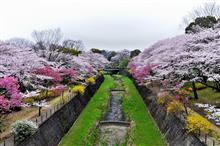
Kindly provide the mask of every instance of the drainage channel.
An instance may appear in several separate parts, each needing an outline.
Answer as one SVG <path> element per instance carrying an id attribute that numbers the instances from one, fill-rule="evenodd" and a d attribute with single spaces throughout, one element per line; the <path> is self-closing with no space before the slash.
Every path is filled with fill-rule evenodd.
<path id="1" fill-rule="evenodd" d="M 97 145 L 106 145 L 110 146 L 121 145 L 124 143 L 125 143 L 126 137 L 127 136 L 130 125 L 130 124 L 131 123 L 127 122 L 122 110 L 122 102 L 125 90 L 121 88 L 116 88 L 118 89 L 110 90 L 110 100 L 107 112 L 106 113 L 103 118 L 99 123 L 100 134 L 99 141 Z M 115 77 L 115 81 L 117 85 L 120 85 L 121 83 L 119 79 Z"/>

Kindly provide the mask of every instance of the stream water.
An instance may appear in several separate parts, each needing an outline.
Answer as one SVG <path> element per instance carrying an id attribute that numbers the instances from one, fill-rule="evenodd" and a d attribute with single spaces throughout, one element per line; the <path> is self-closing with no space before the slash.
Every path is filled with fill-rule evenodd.
<path id="1" fill-rule="evenodd" d="M 125 93 L 125 91 L 122 87 L 121 82 L 119 78 L 114 78 L 117 86 L 116 89 L 110 91 L 110 99 L 108 109 L 105 115 L 99 125 L 100 133 L 101 131 L 100 136 L 97 146 L 103 145 L 112 146 L 119 145 L 119 146 L 124 144 L 128 131 L 129 126 L 130 126 L 128 122 L 126 122 L 126 119 L 123 113 L 122 108 L 123 97 Z"/>
<path id="2" fill-rule="evenodd" d="M 122 104 L 123 93 L 124 91 L 122 90 L 114 90 L 110 91 L 110 97 L 111 95 L 109 106 L 109 108 L 104 118 L 104 121 L 125 121 L 125 119 L 124 115 L 122 111 L 122 106 L 121 108 Z"/>

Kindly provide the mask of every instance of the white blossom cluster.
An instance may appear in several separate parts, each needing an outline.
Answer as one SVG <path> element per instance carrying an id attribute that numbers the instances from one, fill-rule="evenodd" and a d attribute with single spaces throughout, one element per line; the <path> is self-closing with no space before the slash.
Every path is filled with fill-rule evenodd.
<path id="1" fill-rule="evenodd" d="M 220 109 L 215 106 L 209 104 L 195 103 L 196 106 L 200 108 L 201 108 L 208 113 L 206 116 L 207 119 L 210 119 L 216 122 L 216 125 L 220 125 Z"/>
<path id="2" fill-rule="evenodd" d="M 143 66 L 147 64 L 154 64 L 157 66 L 153 69 L 156 73 L 155 76 L 160 77 L 166 76 L 169 78 L 182 76 L 184 73 L 188 73 L 188 70 L 192 68 L 199 68 L 205 75 L 212 76 L 218 75 L 220 71 L 220 29 L 217 24 L 214 29 L 212 28 L 204 30 L 198 33 L 192 34 L 185 34 L 159 41 L 150 47 L 146 49 L 138 56 L 134 58 L 131 62 L 139 67 Z"/>
<path id="3" fill-rule="evenodd" d="M 121 59 L 125 58 L 129 58 L 130 54 L 130 51 L 125 49 L 124 50 L 117 52 L 117 54 L 111 58 L 111 61 L 114 62 L 119 62 Z"/>

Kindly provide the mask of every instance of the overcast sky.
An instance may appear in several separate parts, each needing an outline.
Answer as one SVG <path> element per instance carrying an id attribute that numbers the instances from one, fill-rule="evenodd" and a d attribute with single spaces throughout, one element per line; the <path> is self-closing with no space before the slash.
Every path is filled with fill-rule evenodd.
<path id="1" fill-rule="evenodd" d="M 87 48 L 89 49 L 93 47 L 98 48 L 111 50 L 130 49 L 134 49 L 138 48 L 143 49 L 157 41 L 162 39 L 184 33 L 184 29 L 180 27 L 183 16 L 187 14 L 189 11 L 207 1 L 205 0 L 0 0 L 0 39 L 4 40 L 13 37 L 22 37 L 31 39 L 31 32 L 34 30 L 39 30 L 53 28 L 61 28 L 64 38 L 78 39 L 83 40 Z"/>

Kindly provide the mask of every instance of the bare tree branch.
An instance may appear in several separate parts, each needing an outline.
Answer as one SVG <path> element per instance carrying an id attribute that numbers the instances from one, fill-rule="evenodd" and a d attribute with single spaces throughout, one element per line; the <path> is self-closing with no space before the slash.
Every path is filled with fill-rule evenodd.
<path id="1" fill-rule="evenodd" d="M 36 31 L 36 30 L 32 32 L 32 36 L 33 38 L 36 42 L 37 43 L 42 45 L 47 48 L 48 48 L 52 45 L 58 45 L 59 41 L 61 40 L 62 36 L 61 30 L 58 28 L 56 29 L 51 29 L 39 31 Z"/>
<path id="2" fill-rule="evenodd" d="M 79 40 L 75 40 L 67 39 L 69 40 L 64 40 L 63 43 L 63 47 L 68 48 L 72 48 L 79 51 L 83 50 L 85 47 L 83 41 Z"/>
<path id="3" fill-rule="evenodd" d="M 183 25 L 188 26 L 186 25 L 190 25 L 188 24 L 196 19 L 196 18 L 201 17 L 212 16 L 216 17 L 216 19 L 220 18 L 220 5 L 219 5 L 215 2 L 208 2 L 210 3 L 205 3 L 201 6 L 196 8 L 190 12 L 184 17 L 183 18 Z"/>

